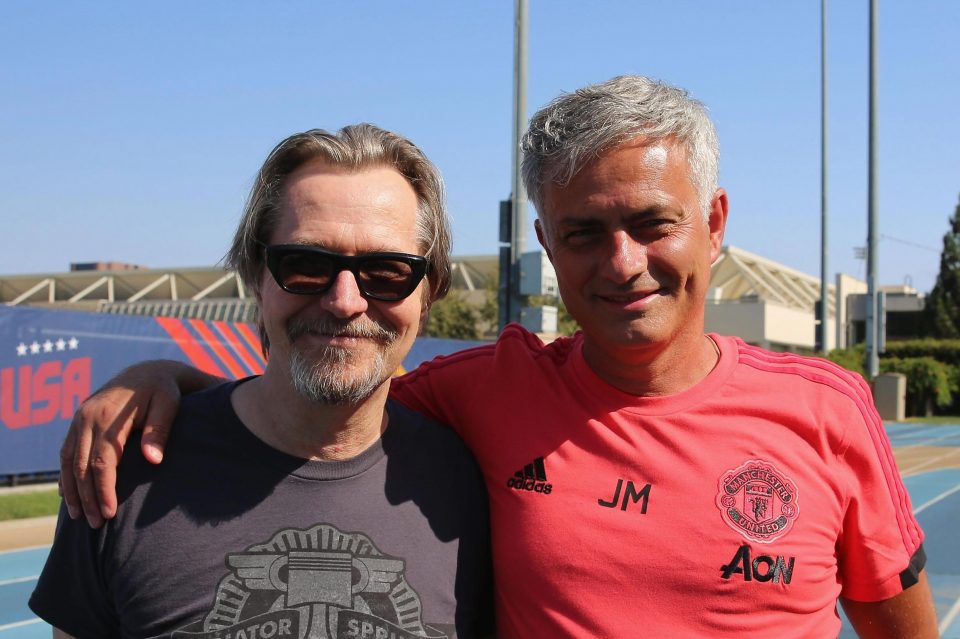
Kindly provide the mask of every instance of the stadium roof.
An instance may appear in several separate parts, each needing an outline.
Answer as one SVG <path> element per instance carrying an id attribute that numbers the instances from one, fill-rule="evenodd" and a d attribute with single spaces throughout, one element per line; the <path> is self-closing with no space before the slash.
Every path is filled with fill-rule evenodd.
<path id="1" fill-rule="evenodd" d="M 250 295 L 236 274 L 217 267 L 191 267 L 187 268 L 155 269 L 78 270 L 56 273 L 0 276 L 0 303 L 12 305 L 35 305 L 118 312 L 115 306 L 132 305 L 142 307 L 144 312 L 162 302 L 174 302 L 181 306 L 200 305 L 239 299 L 245 307 L 251 305 Z M 747 298 L 759 298 L 797 309 L 812 310 L 819 299 L 820 282 L 818 278 L 732 246 L 726 246 L 712 269 L 710 301 L 723 302 Z M 455 257 L 452 272 L 454 288 L 467 291 L 494 290 L 498 261 L 497 255 L 484 256 Z M 833 314 L 833 294 L 830 298 L 830 314 Z"/>
<path id="2" fill-rule="evenodd" d="M 709 299 L 714 302 L 725 302 L 748 298 L 757 298 L 778 303 L 787 307 L 807 311 L 814 309 L 820 298 L 820 278 L 802 272 L 738 248 L 726 245 L 712 268 Z M 834 315 L 834 285 L 828 285 L 828 298 L 829 316 Z"/>

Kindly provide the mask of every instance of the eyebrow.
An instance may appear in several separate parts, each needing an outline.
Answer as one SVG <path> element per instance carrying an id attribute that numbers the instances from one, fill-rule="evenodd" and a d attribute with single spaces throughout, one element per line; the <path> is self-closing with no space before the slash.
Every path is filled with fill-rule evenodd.
<path id="1" fill-rule="evenodd" d="M 296 239 L 283 242 L 278 242 L 275 244 L 282 244 L 291 245 L 308 248 L 314 248 L 342 255 L 347 255 L 340 250 L 332 246 L 330 242 L 313 239 Z M 414 253 L 394 247 L 379 243 L 356 253 L 352 255 L 365 255 L 379 253 L 399 253 L 419 255 L 419 245 Z"/>
<path id="2" fill-rule="evenodd" d="M 605 224 L 599 217 L 567 217 L 556 222 L 557 228 L 583 228 L 593 226 L 599 226 Z"/>
<path id="3" fill-rule="evenodd" d="M 605 226 L 607 222 L 607 218 L 596 216 L 586 216 L 580 217 L 570 216 L 561 219 L 555 223 L 558 228 L 586 228 L 596 226 Z M 617 219 L 628 223 L 653 216 L 676 212 L 676 210 L 671 207 L 658 204 L 654 204 L 631 212 Z"/>

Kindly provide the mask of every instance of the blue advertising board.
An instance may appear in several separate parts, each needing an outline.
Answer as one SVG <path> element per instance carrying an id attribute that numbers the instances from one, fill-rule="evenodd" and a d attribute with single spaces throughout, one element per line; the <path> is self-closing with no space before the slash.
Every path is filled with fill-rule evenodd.
<path id="1" fill-rule="evenodd" d="M 158 358 L 181 360 L 209 373 L 234 379 L 262 373 L 266 364 L 255 326 L 249 324 L 174 318 L 116 315 L 0 306 L 0 476 L 44 473 L 59 470 L 59 448 L 74 413 L 84 399 L 122 369 L 139 361 Z M 426 360 L 477 344 L 454 340 L 419 338 L 403 362 L 403 369 L 410 370 Z"/>

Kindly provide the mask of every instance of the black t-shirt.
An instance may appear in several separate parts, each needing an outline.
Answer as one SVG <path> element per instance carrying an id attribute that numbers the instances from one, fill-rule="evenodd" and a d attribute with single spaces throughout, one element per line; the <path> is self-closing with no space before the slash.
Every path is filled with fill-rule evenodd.
<path id="1" fill-rule="evenodd" d="M 492 632 L 492 597 L 487 500 L 480 473 L 465 446 L 453 432 L 393 402 L 388 402 L 389 425 L 379 442 L 351 460 L 336 462 L 306 461 L 275 450 L 256 438 L 240 421 L 229 402 L 236 381 L 184 398 L 163 463 L 154 467 L 135 452 L 140 442 L 131 440 L 118 472 L 119 515 L 98 531 L 61 513 L 54 544 L 29 606 L 50 624 L 81 639 L 112 637 L 205 637 L 223 639 L 267 639 L 291 637 L 470 637 Z"/>

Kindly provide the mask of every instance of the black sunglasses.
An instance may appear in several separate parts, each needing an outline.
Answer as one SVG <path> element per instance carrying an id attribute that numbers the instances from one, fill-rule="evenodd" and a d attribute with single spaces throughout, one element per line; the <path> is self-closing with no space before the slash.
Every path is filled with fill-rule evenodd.
<path id="1" fill-rule="evenodd" d="M 390 252 L 379 252 L 348 256 L 313 247 L 301 245 L 282 244 L 265 246 L 267 266 L 279 286 L 289 293 L 304 295 L 321 295 L 330 289 L 340 272 L 348 269 L 354 276 L 359 290 L 365 297 L 383 301 L 399 301 L 409 296 L 416 288 L 429 269 L 429 260 L 424 257 L 410 254 Z"/>

